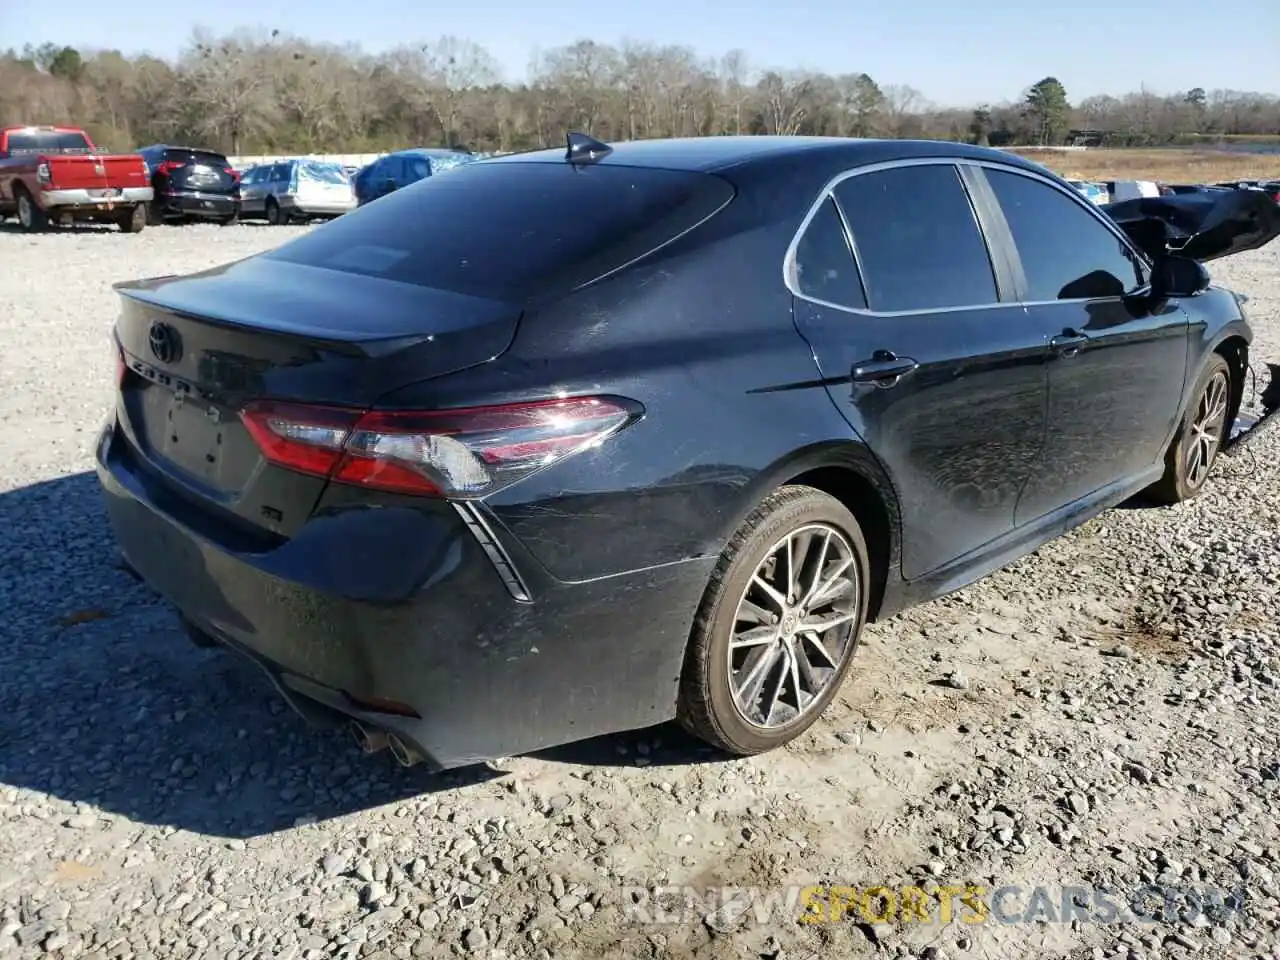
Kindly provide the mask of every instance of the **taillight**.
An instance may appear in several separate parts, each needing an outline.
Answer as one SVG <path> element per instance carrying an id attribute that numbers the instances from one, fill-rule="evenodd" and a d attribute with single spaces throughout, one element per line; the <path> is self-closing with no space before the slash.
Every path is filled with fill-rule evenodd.
<path id="1" fill-rule="evenodd" d="M 224 172 L 232 178 L 233 182 L 239 183 L 240 175 L 233 167 L 228 166 L 224 168 Z"/>
<path id="2" fill-rule="evenodd" d="M 251 403 L 240 416 L 267 460 L 282 467 L 352 485 L 398 493 L 470 499 L 491 494 L 548 465 L 600 443 L 638 418 L 643 410 L 634 402 L 608 397 L 580 397 L 495 406 L 419 412 L 391 411 L 362 412 L 348 409 L 266 401 Z"/>
<path id="3" fill-rule="evenodd" d="M 155 173 L 167 175 L 177 170 L 182 169 L 185 165 L 184 163 L 175 161 L 164 161 L 157 165 Z"/>

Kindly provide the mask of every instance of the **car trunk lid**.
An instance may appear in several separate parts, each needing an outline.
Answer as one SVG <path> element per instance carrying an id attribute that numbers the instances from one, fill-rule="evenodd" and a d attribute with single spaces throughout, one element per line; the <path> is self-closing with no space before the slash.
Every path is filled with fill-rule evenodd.
<path id="1" fill-rule="evenodd" d="M 521 310 L 515 305 L 424 287 L 255 257 L 189 277 L 153 279 L 117 285 L 123 304 L 116 331 L 126 367 L 116 409 L 121 426 L 147 468 L 190 499 L 235 516 L 240 522 L 287 537 L 309 516 L 327 481 L 269 465 L 238 415 L 249 401 L 265 399 L 366 408 L 384 394 L 403 386 L 477 365 L 501 354 L 512 341 Z"/>

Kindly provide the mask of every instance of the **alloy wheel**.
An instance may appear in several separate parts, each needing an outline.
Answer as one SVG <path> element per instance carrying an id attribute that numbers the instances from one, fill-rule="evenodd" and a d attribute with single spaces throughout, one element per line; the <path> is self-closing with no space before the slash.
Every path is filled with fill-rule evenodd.
<path id="1" fill-rule="evenodd" d="M 1185 452 L 1187 484 L 1194 489 L 1203 485 L 1223 438 L 1229 388 L 1227 375 L 1219 370 L 1207 383 L 1196 408 L 1196 412 L 1189 425 Z"/>
<path id="2" fill-rule="evenodd" d="M 860 569 L 848 540 L 835 527 L 819 522 L 796 529 L 774 544 L 756 569 L 739 602 L 728 650 L 729 678 L 734 707 L 749 725 L 772 730 L 795 723 L 815 706 L 852 651 L 860 598 Z"/>

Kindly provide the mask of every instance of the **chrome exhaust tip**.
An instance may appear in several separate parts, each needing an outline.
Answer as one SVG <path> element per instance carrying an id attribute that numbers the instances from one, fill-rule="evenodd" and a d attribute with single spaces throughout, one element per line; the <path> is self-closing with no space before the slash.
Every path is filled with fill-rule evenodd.
<path id="1" fill-rule="evenodd" d="M 388 734 L 384 731 L 368 728 L 358 721 L 353 720 L 349 723 L 349 728 L 357 744 L 365 754 L 377 753 L 388 746 Z"/>
<path id="2" fill-rule="evenodd" d="M 389 734 L 388 739 L 388 745 L 393 756 L 401 766 L 410 767 L 422 761 L 422 756 L 415 750 L 409 747 L 395 734 Z"/>

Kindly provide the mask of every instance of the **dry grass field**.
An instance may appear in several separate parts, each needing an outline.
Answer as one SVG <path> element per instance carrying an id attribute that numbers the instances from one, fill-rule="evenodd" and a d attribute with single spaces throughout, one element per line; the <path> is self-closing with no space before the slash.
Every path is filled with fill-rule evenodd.
<path id="1" fill-rule="evenodd" d="M 1092 180 L 1139 179 L 1183 183 L 1214 182 L 1233 179 L 1280 178 L 1280 154 L 1270 154 L 1184 149 L 1094 149 L 1078 151 L 1043 150 L 1031 148 L 1014 151 L 1069 178 Z"/>

